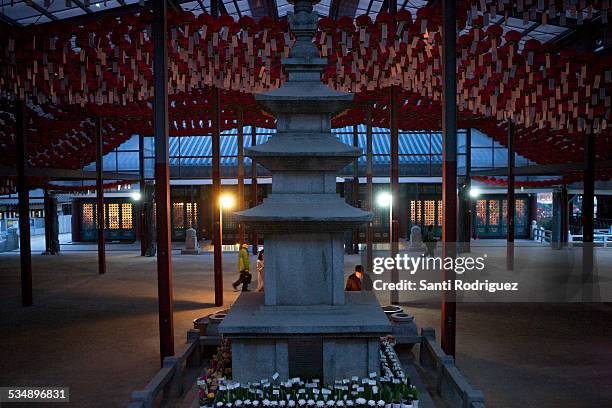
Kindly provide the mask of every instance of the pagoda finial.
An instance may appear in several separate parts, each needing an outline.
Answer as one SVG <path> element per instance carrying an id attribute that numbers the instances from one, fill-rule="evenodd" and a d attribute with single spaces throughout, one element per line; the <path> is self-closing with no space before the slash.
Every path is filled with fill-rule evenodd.
<path id="1" fill-rule="evenodd" d="M 316 12 L 313 12 L 313 4 L 318 3 L 318 0 L 296 0 L 290 2 L 294 4 L 294 12 L 289 12 L 288 17 L 289 25 L 296 38 L 296 42 L 290 52 L 290 58 L 305 58 L 303 59 L 319 58 L 320 54 L 312 39 L 316 31 L 318 16 Z"/>

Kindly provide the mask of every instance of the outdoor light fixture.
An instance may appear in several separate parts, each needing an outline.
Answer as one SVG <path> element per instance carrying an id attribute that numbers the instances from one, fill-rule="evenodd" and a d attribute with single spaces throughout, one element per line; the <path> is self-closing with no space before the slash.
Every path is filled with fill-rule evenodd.
<path id="1" fill-rule="evenodd" d="M 392 203 L 392 195 L 388 192 L 382 192 L 384 193 L 380 193 L 377 197 L 377 202 L 379 206 L 384 207 L 389 207 Z"/>
<path id="2" fill-rule="evenodd" d="M 132 193 L 131 196 L 134 201 L 139 201 L 141 198 L 141 193 L 136 191 Z"/>
<path id="3" fill-rule="evenodd" d="M 229 195 L 225 194 L 227 195 L 222 195 L 220 198 L 220 204 L 221 208 L 232 208 L 234 205 L 234 200 L 233 196 Z"/>
<path id="4" fill-rule="evenodd" d="M 475 198 L 480 196 L 481 192 L 480 188 L 472 187 L 469 192 L 470 197 Z"/>

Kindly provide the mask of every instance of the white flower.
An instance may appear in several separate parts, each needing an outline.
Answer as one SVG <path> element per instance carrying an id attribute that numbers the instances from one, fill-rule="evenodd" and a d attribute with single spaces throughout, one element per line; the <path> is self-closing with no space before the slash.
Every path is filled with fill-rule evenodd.
<path id="1" fill-rule="evenodd" d="M 241 400 L 236 400 L 235 402 L 235 406 L 238 407 L 240 407 L 243 403 L 243 401 Z"/>
<path id="2" fill-rule="evenodd" d="M 325 402 L 320 400 L 319 399 L 316 403 L 316 406 L 320 408 L 324 406 L 325 404 Z"/>
<path id="3" fill-rule="evenodd" d="M 270 406 L 270 401 L 268 399 L 264 399 L 263 401 L 263 405 L 266 406 Z"/>
<path id="4" fill-rule="evenodd" d="M 357 398 L 355 402 L 359 405 L 363 405 L 366 404 L 366 400 L 365 399 L 360 397 L 361 398 Z"/>
<path id="5" fill-rule="evenodd" d="M 259 400 L 254 400 L 252 403 L 253 406 L 255 407 L 259 406 L 260 403 Z"/>
<path id="6" fill-rule="evenodd" d="M 327 401 L 326 405 L 329 407 L 331 407 L 335 405 L 335 401 L 332 399 L 331 399 Z"/>
<path id="7" fill-rule="evenodd" d="M 347 400 L 346 403 L 347 407 L 352 407 L 354 404 L 355 403 L 351 400 Z"/>
<path id="8" fill-rule="evenodd" d="M 230 402 L 229 402 L 225 404 L 225 407 L 228 408 L 232 408 L 233 404 Z"/>
<path id="9" fill-rule="evenodd" d="M 368 402 L 367 402 L 369 407 L 374 407 L 376 404 L 374 400 L 368 400 Z"/>
<path id="10" fill-rule="evenodd" d="M 221 407 L 225 404 L 222 402 L 217 402 L 216 406 L 219 407 Z"/>
<path id="11" fill-rule="evenodd" d="M 385 401 L 381 399 L 382 400 L 378 400 L 377 403 L 378 407 L 384 407 L 385 405 Z"/>
<path id="12" fill-rule="evenodd" d="M 270 402 L 271 406 L 275 407 L 279 405 L 277 404 L 279 404 L 277 400 L 274 400 Z"/>
<path id="13" fill-rule="evenodd" d="M 294 400 L 289 400 L 288 402 L 288 406 L 291 407 L 295 407 L 296 403 Z"/>
<path id="14" fill-rule="evenodd" d="M 336 402 L 336 406 L 339 407 L 344 407 L 344 402 L 343 400 L 339 400 Z"/>
<path id="15" fill-rule="evenodd" d="M 252 403 L 253 402 L 249 399 L 248 399 L 244 401 L 244 404 L 248 406 L 250 406 Z"/>
<path id="16" fill-rule="evenodd" d="M 280 400 L 279 402 L 279 406 L 282 407 L 284 407 L 286 405 L 286 401 L 284 400 Z"/>
<path id="17" fill-rule="evenodd" d="M 315 405 L 315 401 L 311 399 L 310 398 L 307 402 L 307 403 L 309 406 L 313 406 Z"/>
<path id="18" fill-rule="evenodd" d="M 304 399 L 299 399 L 298 401 L 298 405 L 303 406 L 307 403 L 306 402 Z"/>

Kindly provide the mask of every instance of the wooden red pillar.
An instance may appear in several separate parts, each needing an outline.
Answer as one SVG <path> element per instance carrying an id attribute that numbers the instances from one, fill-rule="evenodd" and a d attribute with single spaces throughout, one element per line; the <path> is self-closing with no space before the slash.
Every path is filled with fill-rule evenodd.
<path id="1" fill-rule="evenodd" d="M 470 192 L 471 190 L 471 139 L 472 129 L 468 128 L 466 131 L 466 160 L 465 158 L 466 173 L 464 198 L 465 202 L 464 222 L 463 239 L 463 252 L 470 252 L 471 248 L 472 224 L 472 204 Z"/>
<path id="2" fill-rule="evenodd" d="M 222 256 L 222 233 L 221 218 L 220 187 L 221 185 L 220 176 L 220 104 L 219 89 L 214 85 L 212 88 L 212 103 L 213 109 L 212 128 L 212 197 L 213 219 L 213 239 L 214 271 L 215 293 L 215 306 L 223 306 L 223 279 Z M 218 0 L 211 0 L 211 14 L 214 19 L 219 18 L 219 7 Z"/>
<path id="3" fill-rule="evenodd" d="M 561 246 L 566 246 L 568 241 L 569 227 L 569 204 L 567 184 L 561 187 L 561 232 L 560 236 Z"/>
<path id="4" fill-rule="evenodd" d="M 594 202 L 595 190 L 594 186 L 595 176 L 595 145 L 594 134 L 589 129 L 585 134 L 584 156 L 585 164 L 585 169 L 583 175 L 582 223 L 583 227 L 582 265 L 583 271 L 583 282 L 584 288 L 583 301 L 594 301 L 593 282 L 594 256 L 593 240 L 594 236 Z"/>
<path id="5" fill-rule="evenodd" d="M 360 193 L 359 188 L 359 157 L 354 159 L 353 168 L 352 193 L 352 205 L 355 207 L 360 207 L 359 200 Z M 360 229 L 359 226 L 354 226 L 352 232 L 353 254 L 359 254 Z M 353 125 L 353 146 L 358 148 L 359 144 L 359 134 L 357 125 Z"/>
<path id="6" fill-rule="evenodd" d="M 255 162 L 252 158 L 251 165 L 251 176 L 250 197 L 251 207 L 254 207 L 258 205 L 258 192 L 257 171 L 257 167 Z M 256 228 L 253 226 L 251 226 L 251 232 L 252 254 L 257 255 L 258 253 L 258 237 Z M 256 133 L 256 127 L 252 125 L 251 142 L 251 146 L 255 146 L 257 144 Z"/>
<path id="7" fill-rule="evenodd" d="M 367 107 L 366 126 L 366 207 L 369 212 L 373 211 L 373 152 L 372 129 L 371 107 Z M 369 221 L 366 225 L 366 255 L 367 263 L 366 270 L 371 273 L 373 265 L 373 222 Z"/>
<path id="8" fill-rule="evenodd" d="M 397 86 L 391 84 L 390 91 L 390 102 L 389 106 L 390 110 L 390 186 L 391 202 L 390 207 L 392 211 L 390 219 L 390 256 L 395 258 L 399 251 L 399 214 L 401 210 L 399 196 L 399 152 L 398 115 L 397 111 L 398 107 L 398 96 L 399 90 Z M 389 14 L 393 16 L 397 11 L 397 1 L 388 1 L 388 6 Z M 396 267 L 391 270 L 391 281 L 395 283 L 399 282 L 399 272 Z M 395 304 L 399 302 L 399 291 L 391 291 L 391 303 Z"/>
<path id="9" fill-rule="evenodd" d="M 28 140 L 26 130 L 27 118 L 25 102 L 20 100 L 15 100 L 16 136 L 17 170 L 17 187 L 19 207 L 19 228 L 20 250 L 21 290 L 22 306 L 31 306 L 33 302 L 32 285 L 32 275 L 31 254 L 29 208 L 30 206 L 29 197 L 29 193 L 26 176 L 27 162 L 27 146 Z"/>
<path id="10" fill-rule="evenodd" d="M 154 118 L 153 122 L 155 143 L 155 191 L 157 246 L 158 296 L 159 306 L 160 359 L 163 365 L 163 358 L 174 355 L 173 299 L 172 266 L 170 228 L 170 180 L 168 138 L 169 134 L 168 119 L 168 99 L 167 86 L 168 82 L 167 17 L 167 0 L 153 0 L 153 22 L 152 26 L 154 69 Z"/>
<path id="11" fill-rule="evenodd" d="M 98 259 L 99 274 L 105 274 L 106 270 L 105 243 L 105 216 L 103 176 L 103 146 L 102 123 L 102 119 L 98 116 L 95 120 L 96 132 L 96 196 L 97 204 L 96 208 Z"/>
<path id="12" fill-rule="evenodd" d="M 146 222 L 145 217 L 145 211 L 146 195 L 145 191 L 146 187 L 145 182 L 145 174 L 144 151 L 144 135 L 139 133 L 139 173 L 140 181 L 139 179 L 140 202 L 138 203 L 139 217 L 139 235 L 141 252 L 141 256 L 145 256 L 147 248 L 147 233 L 146 229 L 149 227 Z"/>
<path id="13" fill-rule="evenodd" d="M 514 140 L 515 125 L 511 118 L 507 123 L 508 129 L 507 139 L 508 169 L 507 192 L 507 209 L 506 213 L 507 239 L 507 249 L 506 264 L 507 270 L 514 270 L 514 255 L 515 221 L 515 207 L 516 203 L 515 198 L 515 163 Z"/>
<path id="14" fill-rule="evenodd" d="M 243 149 L 244 145 L 244 139 L 243 130 L 244 132 L 243 114 L 242 109 L 238 111 L 239 116 L 237 130 L 237 172 L 238 208 L 237 206 L 238 211 L 244 210 L 244 153 Z M 245 242 L 245 225 L 241 221 L 238 225 L 238 229 L 239 243 L 241 244 Z"/>
<path id="15" fill-rule="evenodd" d="M 457 169 L 456 154 L 457 150 L 456 129 L 456 95 L 457 91 L 456 76 L 456 0 L 442 0 L 443 16 L 442 32 L 443 42 L 443 97 L 442 112 L 443 146 L 443 186 L 442 184 L 444 215 L 442 233 L 442 254 L 443 258 L 456 256 L 457 224 L 456 220 L 457 210 Z M 456 310 L 456 295 L 454 290 L 442 291 L 441 308 L 441 345 L 444 351 L 451 356 L 455 356 Z M 455 275 L 454 271 L 442 270 L 442 280 L 455 280 Z"/>

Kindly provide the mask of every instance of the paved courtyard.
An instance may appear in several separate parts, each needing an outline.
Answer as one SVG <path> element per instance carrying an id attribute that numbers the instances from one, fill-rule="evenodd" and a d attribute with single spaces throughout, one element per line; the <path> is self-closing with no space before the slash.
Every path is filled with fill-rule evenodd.
<path id="1" fill-rule="evenodd" d="M 72 407 L 126 407 L 131 391 L 143 387 L 159 367 L 158 340 L 156 260 L 152 258 L 143 258 L 133 251 L 108 251 L 107 275 L 97 275 L 97 257 L 94 251 L 67 251 L 56 257 L 33 255 L 34 306 L 27 308 L 20 307 L 19 270 L 19 253 L 0 254 L 0 385 L 61 385 L 70 387 Z M 612 407 L 612 307 L 608 304 L 458 304 L 457 319 L 457 364 L 473 385 L 484 392 L 488 407 Z M 193 319 L 215 311 L 211 255 L 181 256 L 175 251 L 173 258 L 176 344 L 182 343 Z M 430 304 L 410 304 L 407 309 L 416 316 L 418 326 L 432 326 L 439 332 L 439 308 Z M 228 306 L 238 295 L 231 290 L 230 282 L 236 277 L 236 253 L 226 253 L 224 259 L 225 302 Z M 557 255 L 548 248 L 533 246 L 533 254 L 542 262 Z M 598 251 L 599 265 L 611 265 L 612 250 Z M 346 256 L 347 273 L 359 260 L 359 256 Z M 506 248 L 499 247 L 490 249 L 492 256 L 501 256 Z"/>

